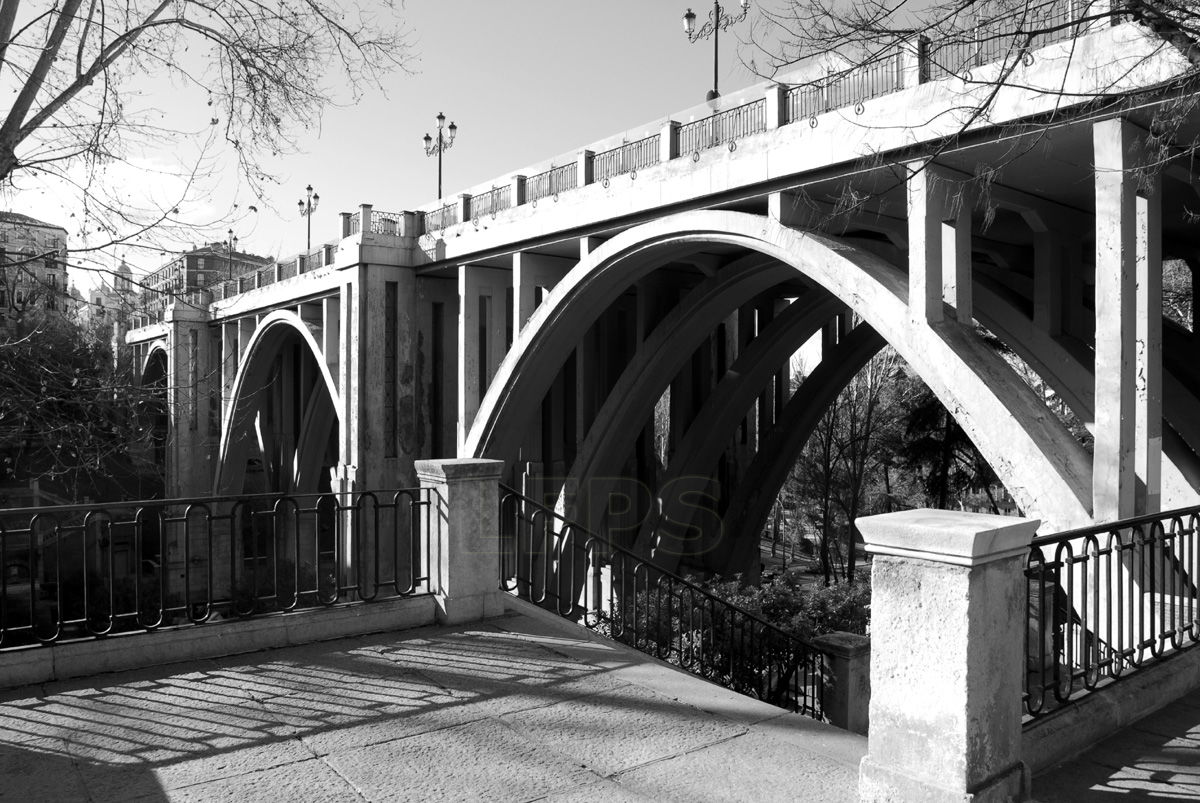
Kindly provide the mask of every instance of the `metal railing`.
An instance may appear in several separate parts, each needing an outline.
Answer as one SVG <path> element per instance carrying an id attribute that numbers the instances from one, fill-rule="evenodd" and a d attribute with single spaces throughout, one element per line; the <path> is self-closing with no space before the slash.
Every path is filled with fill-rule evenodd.
<path id="1" fill-rule="evenodd" d="M 730 109 L 716 113 L 709 117 L 681 125 L 678 132 L 680 154 L 694 153 L 735 141 L 750 135 L 766 130 L 765 98 Z"/>
<path id="2" fill-rule="evenodd" d="M 613 545 L 507 487 L 501 486 L 500 520 L 501 534 L 500 588 L 578 622 L 595 631 L 731 689 L 814 718 L 823 719 L 822 654 L 817 647 L 716 596 L 686 578 L 660 568 L 628 550 Z"/>
<path id="3" fill-rule="evenodd" d="M 556 196 L 560 193 L 577 187 L 577 163 L 573 162 L 568 164 L 556 167 L 527 178 L 525 186 L 525 197 L 526 203 L 533 203 L 543 198 Z"/>
<path id="4" fill-rule="evenodd" d="M 1071 23 L 1085 15 L 1090 4 L 1087 0 L 1053 0 L 1038 5 L 1018 7 L 975 25 L 965 26 L 959 31 L 946 33 L 932 41 L 927 50 L 928 76 L 932 80 L 955 76 L 970 79 L 970 70 L 983 65 L 1022 58 L 1031 50 L 1076 36 L 1078 26 Z"/>
<path id="5" fill-rule="evenodd" d="M 593 155 L 593 181 L 602 182 L 616 176 L 635 172 L 644 168 L 659 163 L 661 154 L 660 145 L 660 135 L 656 134 L 636 141 L 625 143 L 618 147 Z"/>
<path id="6" fill-rule="evenodd" d="M 904 85 L 902 53 L 898 51 L 845 71 L 829 73 L 824 81 L 814 84 L 800 85 L 789 89 L 786 96 L 786 118 L 788 123 L 814 119 L 819 115 L 836 109 L 853 108 L 860 114 L 863 110 L 865 101 L 902 89 Z"/>
<path id="7" fill-rule="evenodd" d="M 391 213 L 387 212 L 373 211 L 371 217 L 370 233 L 374 234 L 399 235 L 401 230 L 401 217 L 402 213 Z"/>
<path id="8" fill-rule="evenodd" d="M 470 202 L 471 217 L 477 219 L 486 216 L 494 215 L 498 212 L 511 207 L 511 185 L 492 187 L 489 191 L 471 197 Z"/>
<path id="9" fill-rule="evenodd" d="M 1200 573 L 1199 536 L 1200 506 L 1047 536 L 1034 538 L 1026 567 L 1029 620 L 1026 647 L 1026 710 L 1033 718 L 1061 707 L 1150 663 L 1194 645 L 1200 637 L 1195 579 Z"/>
<path id="10" fill-rule="evenodd" d="M 397 491 L 299 495 L 271 494 L 0 510 L 0 648 L 54 643 L 62 639 L 100 636 L 333 605 L 338 602 L 365 601 L 429 592 L 432 489 L 402 489 Z"/>
<path id="11" fill-rule="evenodd" d="M 430 233 L 442 230 L 450 226 L 461 222 L 459 212 L 459 202 L 453 202 L 444 205 L 436 210 L 422 214 L 422 233 Z"/>

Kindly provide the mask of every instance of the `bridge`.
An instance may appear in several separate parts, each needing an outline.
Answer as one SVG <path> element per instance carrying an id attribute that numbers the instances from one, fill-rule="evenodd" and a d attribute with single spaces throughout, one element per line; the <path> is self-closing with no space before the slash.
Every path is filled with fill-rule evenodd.
<path id="1" fill-rule="evenodd" d="M 1189 108 L 1190 50 L 1138 19 L 1073 31 L 949 72 L 934 43 L 909 42 L 858 68 L 827 60 L 529 167 L 414 211 L 342 213 L 339 239 L 253 274 L 164 304 L 128 333 L 147 383 L 165 394 L 168 498 L 204 500 L 202 536 L 167 502 L 157 516 L 163 581 L 193 583 L 195 550 L 211 549 L 203 567 L 259 561 L 257 536 L 220 537 L 264 516 L 290 538 L 279 554 L 318 554 L 320 577 L 293 580 L 286 597 L 330 604 L 348 589 L 361 598 L 430 590 L 458 571 L 495 580 L 495 569 L 459 568 L 478 557 L 463 530 L 504 534 L 500 577 L 520 595 L 586 618 L 615 587 L 696 601 L 683 570 L 756 573 L 759 533 L 784 478 L 825 409 L 862 366 L 888 344 L 931 388 L 980 450 L 1027 517 L 1042 521 L 1034 556 L 1011 577 L 1040 594 L 995 627 L 1031 620 L 1009 634 L 1037 677 L 1024 687 L 1031 716 L 1110 675 L 1184 641 L 1175 596 L 1194 598 L 1195 519 L 1159 513 L 1200 503 L 1200 393 L 1195 322 L 1163 317 L 1162 262 L 1183 259 L 1195 277 L 1198 238 L 1187 220 L 1198 199 L 1192 163 L 1178 145 L 1200 135 L 1200 119 Z M 935 528 L 916 523 L 927 540 L 907 543 L 867 527 L 877 566 L 922 555 L 958 567 L 1028 555 L 1033 525 L 992 523 L 975 534 L 978 552 L 944 553 Z M 783 669 L 755 669 L 756 693 L 821 717 L 816 666 L 836 650 L 797 646 L 762 635 Z M 215 595 L 236 600 L 241 569 L 208 572 L 201 596 L 176 614 L 207 622 Z M 789 361 L 807 343 L 819 344 L 820 363 L 794 388 Z M 1059 402 L 1088 428 L 1091 444 L 1080 443 L 1052 407 Z M 456 520 L 457 548 L 420 529 Z M 495 520 L 495 471 L 499 471 L 511 526 Z M 1125 589 L 1145 602 L 1105 620 Z M 872 613 L 905 634 L 906 620 L 880 603 Z M 1138 532 L 1102 544 L 1103 522 L 1132 519 L 1112 532 Z M 558 540 L 555 561 L 530 544 L 548 533 Z M 1048 602 L 1063 586 L 1081 614 Z M 922 634 L 930 655 L 956 640 Z M 902 572 L 881 581 L 920 595 Z M 1008 765 L 994 767 L 1006 788 L 1020 781 Z M 688 647 L 657 644 L 663 655 L 692 655 Z M 326 587 L 323 561 L 337 568 L 336 584 Z M 459 486 L 489 480 L 492 495 Z M 1004 688 L 1017 698 L 1021 681 L 1006 676 Z M 644 586 L 649 558 L 660 583 Z M 1000 532 L 1013 542 L 991 553 Z M 370 491 L 413 488 L 385 498 Z"/>

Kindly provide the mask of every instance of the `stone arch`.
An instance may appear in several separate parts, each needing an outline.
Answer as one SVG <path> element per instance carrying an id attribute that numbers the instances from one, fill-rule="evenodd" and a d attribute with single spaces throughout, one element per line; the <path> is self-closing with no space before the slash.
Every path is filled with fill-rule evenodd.
<path id="1" fill-rule="evenodd" d="M 1043 518 L 1051 528 L 1067 528 L 1091 521 L 1091 458 L 998 354 L 979 341 L 972 329 L 951 319 L 933 326 L 913 320 L 907 304 L 907 279 L 904 273 L 881 258 L 834 237 L 793 229 L 767 217 L 743 212 L 705 210 L 671 215 L 621 233 L 586 256 L 556 287 L 554 292 L 523 328 L 489 388 L 463 447 L 466 456 L 504 458 L 513 452 L 520 416 L 539 402 L 578 340 L 578 336 L 618 293 L 668 259 L 712 245 L 732 245 L 772 257 L 834 295 L 891 344 L 940 399 L 979 448 L 1022 508 Z"/>
<path id="2" fill-rule="evenodd" d="M 274 364 L 287 346 L 299 343 L 301 358 L 315 373 L 311 389 L 293 401 L 299 411 L 298 434 L 295 439 L 294 462 L 288 477 L 274 482 L 287 486 L 275 489 L 303 492 L 315 492 L 323 481 L 320 468 L 330 437 L 336 437 L 343 423 L 341 397 L 312 329 L 294 311 L 278 310 L 263 317 L 245 348 L 233 385 L 232 400 L 222 426 L 218 467 L 214 487 L 217 495 L 241 492 L 245 479 L 245 466 L 254 449 L 263 449 L 262 434 L 254 431 L 262 394 L 270 385 Z"/>

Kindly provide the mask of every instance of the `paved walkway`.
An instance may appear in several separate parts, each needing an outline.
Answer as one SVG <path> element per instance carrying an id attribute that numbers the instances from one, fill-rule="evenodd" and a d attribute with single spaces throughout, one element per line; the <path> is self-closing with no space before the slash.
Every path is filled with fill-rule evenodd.
<path id="1" fill-rule="evenodd" d="M 1051 803 L 1099 800 L 1130 801 L 1200 801 L 1200 690 L 1182 698 L 1098 744 L 1079 758 L 1047 771 L 1033 780 L 1033 797 L 1042 803 Z"/>
<path id="2" fill-rule="evenodd" d="M 865 739 L 720 689 L 622 647 L 592 638 L 573 626 L 536 616 L 512 615 L 472 627 L 430 629 L 375 636 L 19 689 L 0 694 L 0 799 L 24 801 L 244 801 L 523 800 L 584 801 L 854 800 Z"/>

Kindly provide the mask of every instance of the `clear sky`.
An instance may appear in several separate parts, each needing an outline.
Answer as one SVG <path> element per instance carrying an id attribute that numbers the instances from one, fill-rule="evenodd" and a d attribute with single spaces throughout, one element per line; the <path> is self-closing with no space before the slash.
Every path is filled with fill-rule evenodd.
<path id="1" fill-rule="evenodd" d="M 434 133 L 439 110 L 458 125 L 458 138 L 444 157 L 446 196 L 633 127 L 651 123 L 702 102 L 712 80 L 712 40 L 689 44 L 680 19 L 689 1 L 702 24 L 713 6 L 698 0 L 406 0 L 399 13 L 409 31 L 413 58 L 410 71 L 387 76 L 384 91 L 369 90 L 355 104 L 339 89 L 345 105 L 328 109 L 319 125 L 298 134 L 300 152 L 267 163 L 280 182 L 260 197 L 237 196 L 243 210 L 253 203 L 259 212 L 245 215 L 234 225 L 240 250 L 282 258 L 304 249 L 305 223 L 295 206 L 310 183 L 322 198 L 313 220 L 313 243 L 335 239 L 338 234 L 338 212 L 355 210 L 361 202 L 387 212 L 413 209 L 436 199 L 436 159 L 424 155 L 422 136 Z M 741 59 L 751 60 L 751 48 L 739 44 L 759 8 L 752 4 L 749 18 L 721 35 L 720 87 L 723 94 L 758 81 Z M 116 249 L 138 272 L 153 269 L 167 259 L 156 252 Z M 50 220 L 68 213 L 45 199 L 26 198 L 27 204 L 14 204 Z M 195 101 L 179 128 L 206 124 L 208 110 Z M 180 114 L 178 99 L 146 97 L 144 103 L 161 105 L 169 115 Z M 218 231 L 198 232 L 195 240 L 224 239 L 225 224 Z M 236 176 L 228 175 L 227 188 L 236 184 Z M 728 0 L 732 11 L 739 11 L 736 0 Z M 76 272 L 76 282 L 89 283 Z"/>

